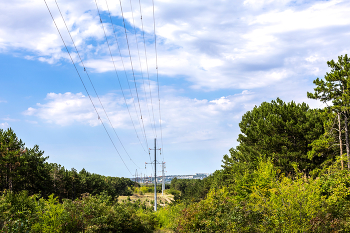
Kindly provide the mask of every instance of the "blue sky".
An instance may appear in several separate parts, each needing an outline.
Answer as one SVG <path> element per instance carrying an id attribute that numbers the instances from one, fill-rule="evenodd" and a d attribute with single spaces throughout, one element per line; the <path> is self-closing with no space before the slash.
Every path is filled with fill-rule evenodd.
<path id="1" fill-rule="evenodd" d="M 324 1 L 254 0 L 226 1 L 180 0 L 176 1 L 155 0 L 155 11 L 162 125 L 163 154 L 158 158 L 167 162 L 167 174 L 192 174 L 198 172 L 213 172 L 220 168 L 222 156 L 232 147 L 236 146 L 241 116 L 263 101 L 270 101 L 279 97 L 285 101 L 307 102 L 311 107 L 321 107 L 320 102 L 306 99 L 306 92 L 313 89 L 312 81 L 317 77 L 323 77 L 328 70 L 326 62 L 349 52 L 350 2 L 340 0 Z M 72 0 L 57 0 L 83 61 L 103 105 L 123 145 L 120 144 L 104 113 L 76 54 L 54 1 L 46 0 L 51 11 L 101 117 L 120 155 L 115 150 L 95 112 L 70 60 L 43 0 L 0 1 L 0 60 L 1 64 L 0 87 L 0 128 L 12 127 L 29 148 L 37 143 L 49 158 L 49 162 L 59 163 L 67 168 L 86 169 L 92 172 L 106 175 L 130 177 L 138 168 L 138 173 L 150 175 L 152 171 L 150 167 L 144 169 L 144 163 L 149 161 L 149 157 L 140 144 L 137 134 L 145 149 L 147 148 L 140 120 L 139 110 L 134 81 L 135 76 L 148 146 L 152 148 L 155 135 L 160 139 L 153 23 L 153 12 L 152 1 L 141 0 L 144 30 L 140 21 L 139 1 L 131 0 L 133 10 L 132 14 L 129 0 L 122 1 L 134 72 L 133 76 L 121 15 L 119 1 L 107 0 L 111 12 L 118 43 L 115 39 L 109 18 L 105 0 L 97 1 L 118 74 L 116 76 L 94 1 Z M 134 25 L 136 29 L 139 53 L 135 44 Z M 145 47 L 147 52 L 148 74 L 144 52 Z M 155 122 L 150 99 L 150 89 L 152 97 Z M 125 70 L 122 65 L 119 49 L 124 63 Z M 142 31 L 147 43 L 143 43 Z M 125 103 L 129 106 L 130 116 Z M 157 125 L 155 133 L 153 126 Z"/>

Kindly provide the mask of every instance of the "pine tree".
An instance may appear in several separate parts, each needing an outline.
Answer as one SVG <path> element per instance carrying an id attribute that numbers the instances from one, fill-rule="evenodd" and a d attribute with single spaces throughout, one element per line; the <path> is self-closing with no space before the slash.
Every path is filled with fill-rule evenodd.
<path id="1" fill-rule="evenodd" d="M 339 114 L 338 120 L 340 121 L 342 115 L 344 119 L 345 139 L 346 152 L 348 160 L 348 168 L 350 171 L 350 157 L 349 138 L 348 125 L 350 102 L 350 81 L 349 77 L 350 73 L 350 59 L 346 54 L 343 56 L 338 56 L 338 63 L 333 60 L 327 62 L 328 66 L 331 68 L 331 72 L 327 72 L 323 80 L 318 78 L 312 82 L 317 86 L 314 89 L 315 93 L 307 93 L 308 98 L 317 99 L 324 103 L 332 102 L 332 105 L 328 108 L 337 114 Z M 342 144 L 341 135 L 339 135 L 339 143 L 341 148 Z M 341 130 L 338 131 L 341 133 Z M 342 148 L 339 149 L 342 151 Z"/>
<path id="2" fill-rule="evenodd" d="M 33 148 L 27 148 L 23 142 L 19 139 L 11 128 L 5 130 L 0 129 L 0 190 L 18 191 L 23 190 L 27 190 L 29 194 L 32 194 L 41 192 L 45 196 L 50 190 L 51 180 L 49 174 L 49 169 L 46 162 L 45 162 L 48 157 L 43 157 L 44 152 L 39 150 L 39 148 L 36 144 Z"/>
<path id="3" fill-rule="evenodd" d="M 293 166 L 297 165 L 299 170 L 303 170 L 307 173 L 311 171 L 324 162 L 328 158 L 322 157 L 308 158 L 307 154 L 311 149 L 310 143 L 324 133 L 323 123 L 318 110 L 311 110 L 306 103 L 298 104 L 294 102 L 286 103 L 278 98 L 270 103 L 264 101 L 258 108 L 257 106 L 243 115 L 242 120 L 239 124 L 241 131 L 238 138 L 239 145 L 234 149 L 230 150 L 230 156 L 224 156 L 224 166 L 230 167 L 234 164 L 240 164 L 235 168 L 239 169 L 243 167 L 253 169 L 256 167 L 261 157 L 271 158 L 276 167 L 286 174 L 295 172 Z"/>
<path id="4" fill-rule="evenodd" d="M 5 189 L 13 191 L 14 187 L 21 178 L 19 175 L 19 167 L 24 165 L 23 157 L 21 155 L 26 152 L 23 141 L 18 139 L 16 135 L 10 127 L 9 129 L 5 130 L 0 129 L 0 168 L 1 190 Z"/>

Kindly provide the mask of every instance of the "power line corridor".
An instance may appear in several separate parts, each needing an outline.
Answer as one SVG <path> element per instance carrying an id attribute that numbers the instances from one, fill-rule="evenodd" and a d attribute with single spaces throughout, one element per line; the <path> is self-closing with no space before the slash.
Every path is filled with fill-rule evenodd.
<path id="1" fill-rule="evenodd" d="M 152 1 L 153 11 L 153 17 L 155 64 L 156 75 L 155 82 L 157 87 L 158 109 L 158 127 L 156 121 L 149 68 L 149 54 L 147 53 L 141 0 L 138 1 L 139 6 L 140 18 L 142 27 L 141 36 L 144 49 L 144 59 L 146 64 L 147 78 L 146 83 L 140 52 L 137 29 L 136 31 L 132 1 L 130 0 L 130 5 L 132 20 L 127 21 L 124 16 L 123 3 L 119 0 L 120 12 L 120 16 L 116 16 L 121 20 L 122 25 L 114 24 L 108 0 L 105 0 L 105 6 L 100 6 L 97 0 L 94 0 L 96 10 L 104 36 L 105 43 L 101 45 L 106 47 L 115 73 L 128 115 L 140 148 L 151 161 L 148 142 L 150 139 L 146 129 L 147 123 L 150 127 L 150 130 L 153 134 L 155 140 L 158 138 L 157 127 L 160 133 L 161 144 L 163 149 L 163 139 L 161 115 L 159 75 L 158 70 L 158 58 L 156 29 L 154 1 Z M 97 91 L 96 82 L 92 80 L 91 75 L 95 72 L 85 62 L 84 56 L 85 51 L 79 50 L 76 42 L 68 25 L 57 0 L 54 0 L 56 6 L 59 13 L 59 17 L 54 17 L 54 13 L 52 7 L 50 8 L 48 3 L 53 0 L 44 0 L 46 6 L 55 27 L 62 41 L 65 50 L 81 82 L 95 112 L 98 120 L 103 127 L 112 145 L 125 167 L 132 177 L 131 170 L 123 157 L 127 156 L 132 164 L 138 169 L 144 160 L 136 159 L 129 153 L 122 137 L 117 133 L 118 129 L 113 123 L 111 112 L 107 110 Z M 123 27 L 126 44 L 128 58 L 131 70 L 126 68 L 124 60 L 126 56 L 122 54 L 119 40 L 123 37 L 117 34 L 116 26 Z M 138 81 L 134 67 L 137 62 L 139 62 L 142 87 L 144 94 L 144 101 L 142 106 L 139 92 Z M 137 55 L 133 55 L 131 48 L 131 42 L 128 33 L 131 33 L 128 29 L 126 21 L 132 26 L 137 50 Z M 128 100 L 120 79 L 120 71 L 123 71 L 130 94 L 130 99 Z M 69 36 L 71 42 L 67 43 L 56 21 L 61 19 Z M 93 97 L 80 73 L 84 71 L 95 96 Z M 113 139 L 105 122 L 107 122 L 112 130 L 120 145 L 119 147 Z M 113 29 L 112 32 L 115 42 L 110 41 L 106 26 Z M 120 61 L 122 69 L 118 65 L 114 55 L 115 50 L 119 52 Z M 132 90 L 128 76 L 128 71 L 131 71 L 134 84 L 134 88 Z M 109 23 L 104 22 L 103 18 L 103 14 L 108 15 Z M 134 113 L 129 110 L 132 105 Z M 134 99 L 134 91 L 137 95 Z M 79 72 L 80 67 L 84 70 Z M 135 126 L 139 124 L 139 129 Z M 119 150 L 122 149 L 123 153 Z M 108 9 L 103 11 L 102 9 Z"/>

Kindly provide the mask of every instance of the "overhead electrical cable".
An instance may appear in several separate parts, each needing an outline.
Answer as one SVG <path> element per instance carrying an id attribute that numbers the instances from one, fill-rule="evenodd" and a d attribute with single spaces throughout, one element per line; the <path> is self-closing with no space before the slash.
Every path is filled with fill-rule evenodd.
<path id="1" fill-rule="evenodd" d="M 128 77 L 124 63 L 120 48 L 117 37 L 116 32 L 114 25 L 109 8 L 107 0 L 105 0 L 107 7 L 107 8 L 109 15 L 110 21 L 113 28 L 113 32 L 117 45 L 120 57 L 125 74 L 126 79 L 129 87 L 130 93 L 133 99 L 133 93 L 132 95 L 131 89 L 128 78 L 126 77 Z M 136 107 L 134 102 L 133 101 L 136 115 L 138 115 L 137 112 Z M 141 131 L 142 129 L 142 127 L 140 122 L 139 120 Z M 129 113 L 130 115 L 130 110 Z M 147 146 L 148 148 L 148 143 Z M 135 130 L 136 132 L 136 129 Z M 146 142 L 147 144 L 147 141 Z M 150 159 L 151 161 L 151 158 Z"/>
<path id="2" fill-rule="evenodd" d="M 101 16 L 99 8 L 96 0 L 95 1 L 96 7 L 99 15 L 101 24 L 104 32 L 106 42 L 108 46 L 109 51 L 111 58 L 111 60 L 113 64 L 115 71 L 115 72 L 117 76 L 119 81 L 119 77 L 116 67 L 113 56 L 111 50 L 107 36 L 105 30 L 104 25 L 103 25 Z"/>
<path id="3" fill-rule="evenodd" d="M 115 29 L 112 18 L 110 12 L 107 0 L 105 0 L 109 14 L 110 21 L 113 28 L 113 32 L 117 45 L 121 61 L 125 74 L 125 78 L 126 78 L 130 93 L 132 99 L 134 100 L 134 98 L 131 89 L 126 70 L 122 56 L 119 44 L 115 30 Z M 135 111 L 140 127 L 140 128 L 142 132 L 142 127 L 141 122 L 139 118 L 138 113 L 136 109 L 136 106 L 134 101 L 132 101 L 134 106 Z M 126 104 L 127 108 L 135 131 L 139 140 L 140 141 L 135 125 L 132 119 L 130 111 L 128 107 L 127 102 Z M 123 94 L 125 100 L 124 92 L 122 90 Z M 147 141 L 145 139 L 147 146 L 148 147 Z M 119 78 L 119 84 L 121 85 Z M 121 88 L 122 89 L 122 86 Z"/>
<path id="4" fill-rule="evenodd" d="M 148 81 L 149 87 L 149 91 L 151 103 L 152 111 L 153 116 L 154 126 L 156 125 L 155 120 L 153 104 L 153 99 L 151 89 L 149 73 L 148 61 L 147 57 L 146 44 L 145 40 L 144 29 L 142 13 L 141 4 L 140 0 L 139 0 L 140 12 L 141 19 L 142 31 L 144 46 L 145 55 L 147 71 Z M 156 127 L 154 127 L 155 129 L 156 134 L 156 138 L 157 138 L 157 134 Z"/>
<path id="5" fill-rule="evenodd" d="M 141 118 L 143 126 L 144 133 L 146 141 L 147 143 L 147 139 L 146 132 L 144 126 L 144 121 L 143 123 L 141 108 L 138 94 L 138 90 L 137 88 L 135 76 L 132 60 L 131 55 L 130 48 L 128 40 L 126 27 L 125 20 L 123 12 L 121 0 L 119 0 L 120 4 L 121 11 L 123 20 L 123 22 L 125 33 L 127 44 L 129 55 L 132 71 L 134 80 L 135 88 L 137 95 L 138 103 L 140 111 Z M 148 143 L 147 144 L 148 146 Z"/>
<path id="6" fill-rule="evenodd" d="M 135 166 L 139 167 L 131 158 L 129 154 L 126 150 L 123 144 L 115 130 L 115 129 L 104 107 L 101 101 L 93 83 L 86 68 L 78 50 L 72 37 L 65 20 L 59 6 L 57 2 L 57 0 L 55 0 L 57 7 L 61 15 L 63 21 L 70 37 L 73 44 L 78 55 L 85 72 L 86 72 L 87 76 L 100 103 L 107 118 L 115 134 L 123 148 L 125 152 L 128 156 L 130 160 L 134 163 Z M 119 77 L 118 78 L 119 80 Z M 142 144 L 141 145 L 142 147 Z"/>
<path id="7" fill-rule="evenodd" d="M 158 71 L 158 64 L 157 59 L 158 61 L 157 54 L 157 39 L 156 35 L 155 18 L 154 1 L 155 0 L 152 0 L 153 6 L 153 13 L 154 29 L 155 46 L 156 62 L 157 78 L 158 89 L 158 93 L 159 109 L 159 122 L 161 133 L 161 137 L 162 149 L 163 147 L 162 130 L 161 118 L 161 114 L 160 97 L 159 88 Z M 162 152 L 163 156 L 163 161 L 164 159 L 164 155 Z"/>
<path id="8" fill-rule="evenodd" d="M 61 34 L 51 12 L 46 0 L 44 0 L 45 3 L 52 19 L 59 34 L 72 63 L 73 64 L 78 75 L 91 102 L 98 117 L 106 132 L 116 151 L 123 163 L 131 175 L 132 175 L 128 167 L 124 161 L 118 150 L 111 137 L 107 130 L 107 129 L 103 122 L 91 97 L 86 87 L 76 66 L 65 42 Z"/>
<path id="9" fill-rule="evenodd" d="M 143 72 L 141 60 L 139 49 L 137 37 L 135 25 L 133 10 L 132 4 L 131 0 L 130 1 L 130 5 L 132 16 L 133 25 L 135 38 L 136 43 L 137 47 L 138 54 L 140 66 L 141 73 L 143 84 L 144 91 L 146 102 L 148 112 L 150 120 L 151 120 L 150 112 L 149 110 L 147 96 L 145 85 Z M 153 126 L 154 134 L 155 138 L 157 138 L 157 136 L 155 128 L 155 122 L 154 120 Z"/>

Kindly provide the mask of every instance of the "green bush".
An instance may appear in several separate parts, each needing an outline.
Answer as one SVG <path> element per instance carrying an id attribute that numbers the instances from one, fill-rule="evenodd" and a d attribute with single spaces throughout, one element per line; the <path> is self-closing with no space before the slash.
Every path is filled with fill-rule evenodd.
<path id="1" fill-rule="evenodd" d="M 147 206 L 139 200 L 134 202 L 118 203 L 117 199 L 113 199 L 109 196 L 104 194 L 93 196 L 87 194 L 74 201 L 67 199 L 63 200 L 63 203 L 59 203 L 58 198 L 52 195 L 46 200 L 37 196 L 28 196 L 26 191 L 17 194 L 9 192 L 0 195 L 0 214 L 1 232 L 153 232 L 158 223 L 156 218 L 151 208 Z"/>
<path id="2" fill-rule="evenodd" d="M 173 195 L 174 201 L 176 202 L 180 200 L 181 193 L 182 192 L 177 190 L 170 188 L 172 189 L 167 189 L 165 190 L 165 194 L 169 194 Z"/>
<path id="3" fill-rule="evenodd" d="M 48 200 L 44 201 L 43 199 L 39 200 L 45 204 L 43 205 L 39 205 L 37 210 L 38 220 L 33 226 L 32 229 L 35 232 L 41 232 L 45 233 L 54 232 L 62 232 L 63 226 L 65 223 L 65 210 L 63 205 L 58 202 L 57 198 L 53 198 L 53 194 L 49 196 Z"/>
<path id="4" fill-rule="evenodd" d="M 257 232 L 257 226 L 261 218 L 261 216 L 245 206 L 244 203 L 240 203 L 230 197 L 227 188 L 216 190 L 213 189 L 208 193 L 207 198 L 197 203 L 194 203 L 183 209 L 180 216 L 177 220 L 178 224 L 176 230 L 178 232 Z"/>
<path id="5" fill-rule="evenodd" d="M 172 204 L 162 208 L 159 208 L 155 214 L 159 224 L 158 227 L 161 229 L 169 229 L 174 230 L 177 228 L 178 224 L 178 220 L 181 214 L 181 212 L 186 206 L 182 203 L 178 203 L 176 204 Z"/>
<path id="6" fill-rule="evenodd" d="M 270 161 L 264 162 L 260 161 L 257 170 L 251 173 L 247 173 L 237 177 L 236 182 L 229 188 L 211 189 L 206 198 L 198 203 L 193 203 L 182 209 L 181 213 L 176 218 L 176 232 L 182 232 L 302 232 L 350 232 L 350 190 L 350 172 L 335 170 L 315 179 L 300 175 L 294 178 L 279 176 Z M 174 228 L 174 225 L 168 224 L 163 220 L 159 221 L 165 225 Z"/>
<path id="7" fill-rule="evenodd" d="M 36 210 L 41 204 L 38 200 L 38 195 L 28 196 L 27 191 L 23 191 L 18 193 L 8 192 L 5 191 L 0 197 L 0 229 L 6 232 L 26 232 L 30 230 L 32 225 L 38 217 Z"/>

